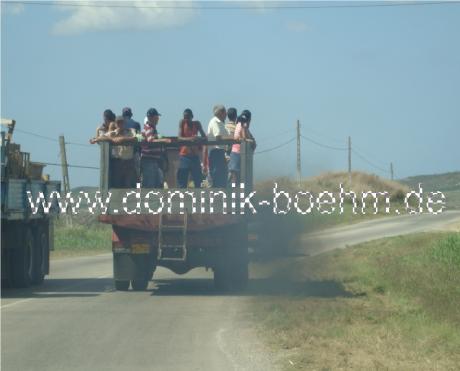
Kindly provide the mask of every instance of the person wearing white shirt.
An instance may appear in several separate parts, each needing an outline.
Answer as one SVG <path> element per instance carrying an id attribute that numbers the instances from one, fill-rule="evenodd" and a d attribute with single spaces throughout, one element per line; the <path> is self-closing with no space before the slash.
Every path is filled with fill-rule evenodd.
<path id="1" fill-rule="evenodd" d="M 212 187 L 223 188 L 227 186 L 228 171 L 225 156 L 226 145 L 213 145 L 209 147 L 209 172 L 211 179 Z M 208 140 L 213 140 L 226 139 L 229 135 L 225 127 L 226 111 L 225 107 L 222 105 L 216 105 L 213 110 L 214 116 L 209 123 L 207 132 Z"/>

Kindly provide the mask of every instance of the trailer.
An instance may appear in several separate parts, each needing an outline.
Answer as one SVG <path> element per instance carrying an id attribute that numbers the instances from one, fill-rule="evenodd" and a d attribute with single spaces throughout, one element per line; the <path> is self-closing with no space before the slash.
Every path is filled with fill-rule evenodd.
<path id="1" fill-rule="evenodd" d="M 1 265 L 1 275 L 2 285 L 7 284 L 13 287 L 27 287 L 33 284 L 38 284 L 42 283 L 50 268 L 49 259 L 50 252 L 53 248 L 54 235 L 53 231 L 53 219 L 59 210 L 57 202 L 52 205 L 50 211 L 46 214 L 42 207 L 34 214 L 31 209 L 27 197 L 27 192 L 31 193 L 32 197 L 37 198 L 40 191 L 46 198 L 54 191 L 60 192 L 60 182 L 47 180 L 42 177 L 41 171 L 43 164 L 30 162 L 30 154 L 20 151 L 19 145 L 11 142 L 16 121 L 2 119 L 2 126 L 6 126 L 7 131 L 1 131 Z"/>
<path id="2" fill-rule="evenodd" d="M 210 188 L 193 188 L 181 189 L 175 188 L 176 160 L 179 146 L 196 145 L 203 142 L 180 141 L 176 139 L 169 143 L 148 143 L 152 147 L 163 146 L 169 159 L 170 166 L 165 178 L 169 180 L 166 189 L 115 189 L 109 184 L 111 168 L 110 163 L 111 143 L 101 143 L 100 191 L 104 200 L 110 193 L 110 201 L 105 212 L 99 215 L 99 222 L 112 224 L 112 244 L 114 285 L 117 290 L 145 290 L 157 266 L 165 267 L 178 274 L 184 274 L 196 267 L 204 267 L 213 271 L 215 287 L 220 290 L 243 290 L 248 283 L 248 215 L 242 211 L 237 202 L 233 202 L 231 193 L 236 189 Z M 246 194 L 252 190 L 253 183 L 252 166 L 253 151 L 249 142 L 241 142 L 241 183 L 245 183 L 244 190 L 238 187 L 238 194 Z M 233 144 L 233 140 L 205 141 L 207 145 L 219 144 Z M 171 202 L 164 206 L 165 200 Z M 149 208 L 142 207 L 147 203 Z M 184 197 L 179 196 L 185 193 Z"/>

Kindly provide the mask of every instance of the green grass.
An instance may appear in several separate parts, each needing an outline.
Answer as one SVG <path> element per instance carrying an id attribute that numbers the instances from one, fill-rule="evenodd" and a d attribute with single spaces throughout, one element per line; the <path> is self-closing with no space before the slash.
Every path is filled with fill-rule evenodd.
<path id="1" fill-rule="evenodd" d="M 83 255 L 98 254 L 111 251 L 111 226 L 109 225 L 95 223 L 88 225 L 83 225 L 75 223 L 73 227 L 66 226 L 63 219 L 60 219 L 55 225 L 55 242 L 54 240 L 55 249 L 52 253 L 52 257 L 57 257 Z"/>
<path id="2" fill-rule="evenodd" d="M 261 334 L 279 356 L 280 364 L 287 369 L 330 369 L 455 370 L 460 363 L 460 260 L 460 233 L 426 233 L 383 239 L 312 257 L 296 259 L 286 259 L 269 267 L 259 268 L 260 274 L 269 274 L 273 283 L 285 288 L 281 295 L 262 295 L 253 299 L 253 312 L 259 324 Z"/>
<path id="3" fill-rule="evenodd" d="M 460 190 L 453 190 L 451 191 L 445 191 L 443 192 L 446 198 L 446 205 L 448 210 L 453 209 L 460 209 Z"/>

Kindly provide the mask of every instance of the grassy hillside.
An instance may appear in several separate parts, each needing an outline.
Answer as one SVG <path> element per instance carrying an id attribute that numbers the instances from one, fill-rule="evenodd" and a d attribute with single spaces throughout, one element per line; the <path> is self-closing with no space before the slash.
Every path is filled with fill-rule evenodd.
<path id="1" fill-rule="evenodd" d="M 451 172 L 447 173 L 428 175 L 422 175 L 414 176 L 406 178 L 400 180 L 400 182 L 412 188 L 417 188 L 419 183 L 423 183 L 423 189 L 427 191 L 460 191 L 460 172 Z"/>
<path id="2" fill-rule="evenodd" d="M 418 188 L 418 184 L 421 183 L 424 192 L 440 191 L 444 193 L 446 200 L 447 209 L 460 209 L 460 172 L 449 172 L 449 173 L 426 175 L 422 175 L 414 176 L 403 179 L 399 181 L 411 188 L 416 189 Z"/>

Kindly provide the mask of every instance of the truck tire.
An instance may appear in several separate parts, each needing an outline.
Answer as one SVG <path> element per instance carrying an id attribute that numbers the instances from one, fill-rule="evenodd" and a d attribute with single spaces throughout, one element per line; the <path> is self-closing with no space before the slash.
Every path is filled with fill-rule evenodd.
<path id="1" fill-rule="evenodd" d="M 219 264 L 215 266 L 213 270 L 214 272 L 214 282 L 215 288 L 219 291 L 229 291 L 231 288 L 230 282 L 229 273 L 225 266 L 223 266 Z"/>
<path id="2" fill-rule="evenodd" d="M 247 286 L 249 280 L 248 259 L 248 254 L 247 249 L 242 249 L 240 248 L 233 251 L 233 258 L 231 276 L 231 280 L 233 289 L 238 290 L 244 290 Z"/>
<path id="3" fill-rule="evenodd" d="M 248 265 L 247 250 L 239 248 L 237 249 L 223 249 L 221 256 L 214 268 L 214 283 L 216 288 L 220 291 L 239 291 L 245 289 L 248 283 L 249 278 Z"/>
<path id="4" fill-rule="evenodd" d="M 34 260 L 34 264 L 32 278 L 32 284 L 41 284 L 44 280 L 45 274 L 46 276 L 47 261 L 49 258 L 49 250 L 48 229 L 46 224 L 42 222 L 42 225 L 38 226 L 35 230 L 35 239 Z"/>
<path id="5" fill-rule="evenodd" d="M 131 283 L 132 289 L 135 291 L 145 291 L 147 288 L 149 281 L 150 280 L 144 279 L 140 279 L 136 280 L 132 280 Z"/>
<path id="6" fill-rule="evenodd" d="M 12 252 L 12 262 L 13 268 L 10 276 L 12 286 L 18 288 L 25 288 L 30 286 L 33 280 L 34 260 L 35 256 L 34 251 L 35 243 L 33 234 L 31 228 L 25 224 L 22 229 L 20 227 L 14 239 L 16 245 Z"/>
<path id="7" fill-rule="evenodd" d="M 236 230 L 239 232 L 233 234 L 234 238 L 219 249 L 218 254 L 214 268 L 214 283 L 216 288 L 221 291 L 237 291 L 245 289 L 248 283 L 249 276 L 248 267 L 247 233 L 246 226 L 242 226 Z"/>
<path id="8" fill-rule="evenodd" d="M 115 284 L 115 289 L 118 291 L 126 291 L 128 290 L 130 285 L 130 281 L 115 280 L 114 282 Z"/>

